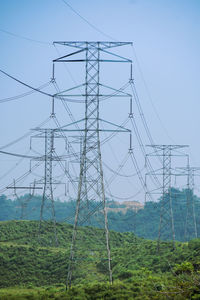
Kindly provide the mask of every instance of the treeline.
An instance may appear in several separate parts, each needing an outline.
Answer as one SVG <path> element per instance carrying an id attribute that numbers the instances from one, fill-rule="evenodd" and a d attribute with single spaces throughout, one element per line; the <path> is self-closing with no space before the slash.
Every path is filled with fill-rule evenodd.
<path id="1" fill-rule="evenodd" d="M 114 230 L 122 232 L 128 231 L 133 232 L 138 236 L 143 237 L 149 239 L 157 239 L 158 235 L 159 226 L 160 220 L 160 214 L 163 202 L 160 198 L 159 201 L 155 203 L 150 201 L 146 202 L 144 208 L 135 213 L 133 210 L 128 210 L 126 214 L 110 212 L 109 214 L 110 227 Z M 171 190 L 172 208 L 174 221 L 175 235 L 176 240 L 180 241 L 184 241 L 192 239 L 196 237 L 195 234 L 194 221 L 196 224 L 197 237 L 200 237 L 200 198 L 193 194 L 191 190 L 180 190 L 173 188 Z M 190 193 L 190 197 L 189 199 L 191 203 L 188 205 L 187 197 Z M 169 205 L 167 207 L 165 204 L 165 210 L 170 210 Z M 167 232 L 164 236 L 168 236 L 170 240 L 170 236 Z M 186 216 L 187 218 L 187 227 L 186 225 Z M 188 232 L 185 232 L 186 227 Z M 167 194 L 166 197 L 170 197 Z M 193 209 L 192 206 L 192 201 L 193 203 Z"/>
<path id="2" fill-rule="evenodd" d="M 150 239 L 157 239 L 160 219 L 160 213 L 162 205 L 162 198 L 157 203 L 149 201 L 145 204 L 143 209 L 136 211 L 129 209 L 125 213 L 121 212 L 109 211 L 108 213 L 109 229 L 120 232 L 133 232 L 138 236 Z M 26 195 L 14 200 L 7 199 L 5 195 L 0 196 L 0 221 L 11 220 L 39 220 L 41 203 L 42 199 L 41 196 L 35 196 L 31 198 L 30 195 Z M 189 240 L 195 238 L 194 223 L 191 214 L 191 206 L 188 208 L 187 201 L 187 190 L 180 190 L 173 188 L 171 189 L 172 207 L 174 219 L 175 234 L 176 240 L 181 241 Z M 55 202 L 56 222 L 65 222 L 71 224 L 73 224 L 76 202 L 72 198 L 70 201 L 64 202 L 57 200 Z M 194 202 L 194 206 L 195 220 L 197 228 L 197 236 L 200 237 L 200 199 L 189 190 L 191 198 Z M 99 221 L 103 221 L 102 209 L 95 213 L 85 225 L 99 227 Z M 44 220 L 49 220 L 51 217 L 51 205 L 47 202 L 44 211 Z M 108 206 L 114 208 L 123 207 L 123 205 L 114 201 L 108 201 Z M 187 238 L 185 235 L 185 226 L 188 209 L 190 210 L 190 214 L 188 215 L 187 226 Z"/>

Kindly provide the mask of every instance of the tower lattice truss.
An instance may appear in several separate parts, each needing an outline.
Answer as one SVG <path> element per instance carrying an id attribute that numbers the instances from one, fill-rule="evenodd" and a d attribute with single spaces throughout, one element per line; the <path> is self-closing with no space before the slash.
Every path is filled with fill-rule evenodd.
<path id="1" fill-rule="evenodd" d="M 71 97 L 80 96 L 84 97 L 85 107 L 85 116 L 83 120 L 76 122 L 79 126 L 77 130 L 82 136 L 82 146 L 80 160 L 80 173 L 78 183 L 78 190 L 72 240 L 69 260 L 67 280 L 67 287 L 71 286 L 71 282 L 77 274 L 80 260 L 88 259 L 97 265 L 104 269 L 104 273 L 108 275 L 106 280 L 112 281 L 111 253 L 110 248 L 108 225 L 106 206 L 104 176 L 103 174 L 101 148 L 100 133 L 102 131 L 101 124 L 103 122 L 107 124 L 110 123 L 101 119 L 100 114 L 99 105 L 101 97 L 110 95 L 104 93 L 105 87 L 110 93 L 115 93 L 115 96 L 130 97 L 130 95 L 106 86 L 100 83 L 100 62 L 131 62 L 130 60 L 112 53 L 107 49 L 126 45 L 131 43 L 109 42 L 55 42 L 62 45 L 78 48 L 77 51 L 57 59 L 53 62 L 85 62 L 85 82 L 81 86 L 84 90 L 83 94 L 71 93 L 76 91 L 76 87 L 68 90 L 63 93 L 57 94 L 56 97 Z M 81 241 L 83 242 L 84 237 L 79 235 L 78 230 L 79 226 L 86 225 L 90 225 L 91 218 L 96 225 L 104 229 L 100 234 L 101 236 L 97 238 L 91 228 L 91 236 L 93 247 L 92 249 L 85 249 L 80 253 Z M 117 131 L 128 132 L 125 128 L 116 125 L 109 131 Z M 75 59 L 71 57 L 79 54 L 84 54 L 83 58 Z M 109 59 L 101 58 L 101 54 L 110 55 Z M 70 132 L 70 126 L 66 126 L 65 130 Z M 82 245 L 88 243 L 86 241 Z M 81 278 L 81 273 L 78 274 Z"/>

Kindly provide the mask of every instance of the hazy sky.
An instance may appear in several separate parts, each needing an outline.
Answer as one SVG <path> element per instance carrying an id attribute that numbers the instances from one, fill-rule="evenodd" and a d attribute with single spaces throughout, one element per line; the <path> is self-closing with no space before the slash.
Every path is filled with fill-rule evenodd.
<path id="1" fill-rule="evenodd" d="M 103 32 L 118 41 L 129 41 L 133 42 L 135 53 L 132 48 L 125 47 L 119 52 L 133 60 L 133 71 L 135 83 L 143 110 L 152 135 L 157 144 L 185 144 L 190 145 L 191 165 L 200 167 L 200 159 L 199 152 L 200 146 L 199 131 L 200 87 L 199 83 L 200 75 L 200 0 L 192 0 L 84 0 L 68 0 L 67 3 L 71 5 L 78 13 Z M 100 41 L 109 39 L 86 23 L 61 0 L 0 0 L 0 40 L 1 48 L 0 65 L 1 69 L 33 86 L 38 87 L 51 79 L 52 60 L 59 56 L 58 52 L 64 55 L 67 50 L 60 47 L 56 50 L 51 42 L 60 40 L 64 41 L 89 40 Z M 44 96 L 34 93 L 34 94 L 15 101 L 0 103 L 1 147 L 26 133 L 29 129 L 35 127 L 49 116 L 51 107 L 50 99 Z M 0 74 L 1 95 L 0 99 L 17 95 L 29 91 L 29 90 Z M 105 111 L 106 119 L 120 123 L 128 116 L 129 105 L 123 102 L 124 112 L 121 105 L 110 104 Z M 71 65 L 66 69 L 58 70 L 58 79 L 63 87 L 68 88 L 80 81 L 79 72 L 73 70 Z M 117 181 L 112 187 L 112 192 L 123 197 L 128 197 L 138 190 L 139 183 L 133 179 L 127 188 L 121 183 L 120 190 Z M 107 73 L 111 76 L 111 85 L 118 88 L 129 80 L 129 70 L 120 66 L 118 72 Z M 12 165 L 16 163 L 15 159 L 2 156 L 0 159 L 2 176 Z M 12 152 L 25 153 L 27 149 L 25 143 L 19 143 L 3 150 Z M 145 145 L 149 143 L 142 127 L 136 107 L 134 106 L 134 114 Z M 62 125 L 71 122 L 58 103 L 57 107 Z M 78 119 L 84 111 L 84 106 L 76 107 L 71 106 L 76 119 Z M 138 155 L 138 163 L 142 169 L 143 163 L 135 137 L 133 137 L 133 143 Z M 8 182 L 26 170 L 19 169 L 14 175 L 10 174 L 6 177 Z M 116 158 L 119 162 L 123 159 L 123 149 L 120 155 L 116 152 Z M 129 166 L 128 171 L 123 170 L 124 174 L 134 172 Z M 112 150 L 106 154 L 108 161 L 112 153 Z M 128 141 L 124 151 L 124 156 L 128 148 Z M 102 80 L 107 83 L 106 73 Z M 0 185 L 2 188 L 6 182 L 2 181 Z M 176 165 L 180 167 L 180 162 L 176 161 Z M 112 167 L 117 169 L 117 162 Z M 125 187 L 126 192 L 122 193 Z"/>

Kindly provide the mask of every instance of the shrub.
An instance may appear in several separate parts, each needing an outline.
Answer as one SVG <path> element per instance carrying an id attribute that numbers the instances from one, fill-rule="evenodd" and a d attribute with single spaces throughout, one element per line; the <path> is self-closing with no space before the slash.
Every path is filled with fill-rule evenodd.
<path id="1" fill-rule="evenodd" d="M 176 273 L 177 275 L 180 274 L 186 273 L 190 274 L 194 272 L 194 267 L 191 262 L 188 262 L 186 261 L 180 264 L 176 264 L 174 268 L 175 275 Z"/>

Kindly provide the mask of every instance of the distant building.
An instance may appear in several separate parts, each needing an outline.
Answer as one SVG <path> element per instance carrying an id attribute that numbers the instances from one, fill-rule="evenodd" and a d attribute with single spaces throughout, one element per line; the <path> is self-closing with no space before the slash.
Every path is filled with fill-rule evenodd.
<path id="1" fill-rule="evenodd" d="M 134 210 L 136 212 L 139 210 L 144 208 L 144 205 L 141 203 L 137 201 L 126 201 L 116 202 L 115 200 L 114 205 L 115 203 L 116 207 L 107 207 L 107 212 L 121 212 L 125 214 L 127 211 L 128 210 Z"/>

